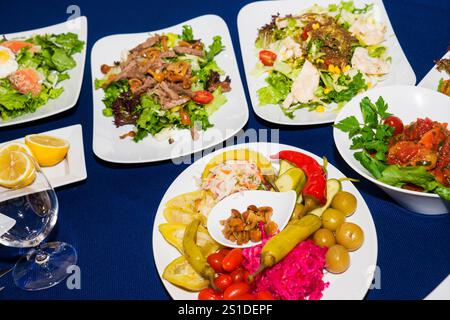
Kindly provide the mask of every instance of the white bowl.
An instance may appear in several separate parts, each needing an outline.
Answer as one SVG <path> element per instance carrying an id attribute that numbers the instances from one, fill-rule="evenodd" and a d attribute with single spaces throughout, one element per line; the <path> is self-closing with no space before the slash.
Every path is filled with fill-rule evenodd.
<path id="1" fill-rule="evenodd" d="M 208 215 L 207 226 L 208 231 L 214 240 L 227 247 L 240 248 L 252 247 L 262 242 L 255 242 L 250 241 L 245 244 L 239 245 L 235 242 L 228 240 L 223 234 L 224 226 L 220 224 L 220 220 L 225 220 L 229 218 L 233 208 L 243 213 L 251 204 L 258 207 L 265 206 L 269 206 L 273 208 L 273 213 L 271 220 L 277 223 L 279 230 L 283 230 L 289 221 L 295 205 L 296 199 L 296 195 L 295 191 L 281 192 L 275 192 L 259 190 L 245 191 L 233 194 L 225 198 L 215 205 Z"/>
<path id="2" fill-rule="evenodd" d="M 349 116 L 355 116 L 360 122 L 362 119 L 359 104 L 362 98 L 368 96 L 374 103 L 381 95 L 389 106 L 387 111 L 402 119 L 404 124 L 408 124 L 414 121 L 418 118 L 423 118 L 427 117 L 435 121 L 450 123 L 450 98 L 435 91 L 423 88 L 411 86 L 392 86 L 376 88 L 355 97 L 348 103 L 343 108 L 336 119 L 336 123 Z M 414 212 L 425 214 L 439 214 L 448 213 L 450 208 L 450 203 L 442 199 L 437 194 L 412 191 L 406 190 L 383 183 L 374 178 L 353 156 L 355 150 L 350 150 L 351 141 L 347 134 L 334 127 L 334 140 L 339 152 L 349 166 L 361 175 L 376 184 L 402 206 Z"/>

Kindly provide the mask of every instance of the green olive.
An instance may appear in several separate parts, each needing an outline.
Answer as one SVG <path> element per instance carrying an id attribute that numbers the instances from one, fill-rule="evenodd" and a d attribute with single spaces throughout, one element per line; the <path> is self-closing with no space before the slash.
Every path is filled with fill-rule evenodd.
<path id="1" fill-rule="evenodd" d="M 326 268 L 329 272 L 334 273 L 341 273 L 347 270 L 350 264 L 350 257 L 348 252 L 346 248 L 340 245 L 334 245 L 327 250 L 326 257 Z"/>
<path id="2" fill-rule="evenodd" d="M 318 246 L 322 247 L 326 247 L 330 248 L 332 246 L 336 244 L 335 238 L 333 232 L 327 229 L 323 228 L 321 228 L 314 233 L 313 238 L 314 243 Z"/>
<path id="3" fill-rule="evenodd" d="M 364 241 L 364 232 L 357 224 L 349 222 L 344 222 L 346 223 L 341 224 L 336 231 L 336 239 L 337 243 L 345 247 L 350 251 L 354 251 L 361 247 Z"/>
<path id="4" fill-rule="evenodd" d="M 352 194 L 348 192 L 344 191 L 339 191 L 335 196 L 332 201 L 331 203 L 331 207 L 340 211 L 345 214 L 346 217 L 351 216 L 355 211 L 357 206 L 357 202 L 356 197 Z"/>
<path id="5" fill-rule="evenodd" d="M 323 227 L 331 231 L 336 231 L 336 230 L 341 224 L 345 222 L 345 216 L 341 211 L 331 208 L 327 208 L 322 215 L 322 223 Z"/>

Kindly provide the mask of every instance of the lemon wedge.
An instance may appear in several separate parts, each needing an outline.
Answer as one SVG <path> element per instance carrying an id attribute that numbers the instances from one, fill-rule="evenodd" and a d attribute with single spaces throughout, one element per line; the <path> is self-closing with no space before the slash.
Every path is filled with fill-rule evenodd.
<path id="1" fill-rule="evenodd" d="M 5 151 L 0 154 L 0 186 L 8 188 L 15 188 L 24 187 L 30 184 L 35 180 L 36 174 L 36 169 L 33 162 L 32 158 L 28 155 L 22 152 L 12 151 Z"/>
<path id="2" fill-rule="evenodd" d="M 29 155 L 32 156 L 34 156 L 33 155 L 30 149 L 26 144 L 19 142 L 13 142 L 5 144 L 1 146 L 0 147 L 0 153 L 6 152 L 9 151 L 13 151 L 24 152 Z"/>
<path id="3" fill-rule="evenodd" d="M 63 139 L 47 135 L 35 134 L 31 135 L 27 135 L 25 138 L 25 144 L 29 147 L 33 154 L 39 165 L 44 167 L 53 166 L 57 164 L 63 160 L 66 156 L 69 149 L 69 142 Z"/>

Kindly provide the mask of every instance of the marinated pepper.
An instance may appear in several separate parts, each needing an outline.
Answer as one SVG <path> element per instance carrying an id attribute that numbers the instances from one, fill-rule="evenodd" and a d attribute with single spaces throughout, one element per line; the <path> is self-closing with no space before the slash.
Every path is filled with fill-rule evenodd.
<path id="1" fill-rule="evenodd" d="M 215 290 L 217 289 L 214 284 L 215 271 L 208 263 L 202 252 L 200 248 L 196 243 L 197 232 L 200 224 L 200 220 L 194 219 L 186 228 L 183 239 L 183 252 L 186 259 L 195 271 L 199 274 L 204 278 L 209 280 L 211 285 Z"/>
<path id="2" fill-rule="evenodd" d="M 261 250 L 260 265 L 256 272 L 248 278 L 251 282 L 256 276 L 258 274 L 265 269 L 273 266 L 282 260 L 297 244 L 306 239 L 321 227 L 321 219 L 314 215 L 307 215 L 299 219 L 290 221 L 286 227 L 279 233 L 267 241 Z"/>

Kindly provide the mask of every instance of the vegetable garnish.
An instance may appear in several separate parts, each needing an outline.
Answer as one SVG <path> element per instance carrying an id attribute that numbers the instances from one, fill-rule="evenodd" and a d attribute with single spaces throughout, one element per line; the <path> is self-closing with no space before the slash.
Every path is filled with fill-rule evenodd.
<path id="1" fill-rule="evenodd" d="M 264 73 L 269 73 L 264 81 L 268 84 L 257 91 L 260 105 L 277 104 L 288 118 L 294 118 L 294 111 L 305 108 L 310 111 L 325 112 L 333 102 L 337 105 L 337 110 L 358 93 L 366 90 L 376 83 L 382 75 L 388 74 L 390 67 L 385 43 L 386 25 L 375 19 L 372 4 L 357 9 L 352 1 L 338 3 L 323 7 L 316 4 L 298 15 L 289 14 L 285 16 L 273 15 L 271 22 L 259 29 L 255 45 L 258 50 L 259 61 L 253 73 L 258 76 Z"/>
<path id="2" fill-rule="evenodd" d="M 36 35 L 24 40 L 0 40 L 0 119 L 5 120 L 17 117 L 27 113 L 32 113 L 47 103 L 49 99 L 55 99 L 61 95 L 64 90 L 60 83 L 70 78 L 68 71 L 76 67 L 76 63 L 73 56 L 83 50 L 85 43 L 79 40 L 77 34 L 70 33 Z"/>
<path id="3" fill-rule="evenodd" d="M 198 131 L 207 129 L 213 126 L 209 117 L 228 101 L 224 94 L 231 90 L 231 79 L 227 76 L 221 80 L 224 73 L 216 63 L 215 58 L 224 48 L 221 37 L 217 36 L 213 37 L 213 41 L 207 48 L 204 42 L 195 38 L 191 26 L 183 25 L 181 34 L 168 33 L 160 35 L 156 34 L 151 36 L 145 41 L 129 51 L 127 57 L 111 66 L 103 64 L 100 68 L 105 77 L 95 80 L 95 89 L 103 89 L 105 94 L 103 100 L 104 104 L 103 115 L 109 117 L 113 117 L 115 126 L 131 125 L 135 126 L 132 136 L 136 143 L 150 134 L 159 140 L 169 136 L 168 141 L 173 143 L 170 130 L 177 129 L 190 129 L 193 141 L 199 138 Z"/>
<path id="4" fill-rule="evenodd" d="M 364 123 L 360 123 L 355 116 L 346 117 L 334 126 L 347 134 L 353 140 L 350 149 L 359 151 L 355 152 L 354 156 L 361 164 L 367 170 L 379 181 L 398 187 L 415 191 L 433 192 L 450 201 L 450 134 L 446 123 L 441 123 L 427 119 L 418 119 L 409 125 L 404 126 L 401 120 L 387 112 L 388 106 L 381 97 L 373 104 L 367 96 L 360 101 L 360 107 Z"/>

